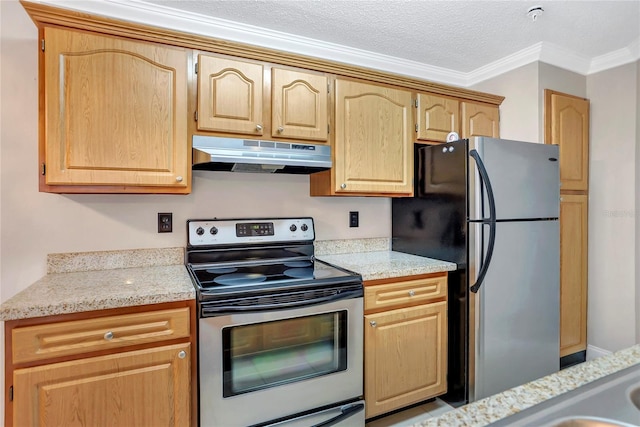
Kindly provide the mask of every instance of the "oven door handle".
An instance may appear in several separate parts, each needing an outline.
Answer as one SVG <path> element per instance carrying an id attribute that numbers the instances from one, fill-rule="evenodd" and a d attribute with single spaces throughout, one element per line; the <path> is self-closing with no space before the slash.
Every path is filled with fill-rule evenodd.
<path id="1" fill-rule="evenodd" d="M 336 425 L 341 422 L 349 418 L 359 412 L 364 410 L 364 403 L 359 403 L 355 404 L 344 405 L 341 409 L 341 413 L 335 417 L 320 423 L 311 427 L 328 427 Z"/>
<path id="2" fill-rule="evenodd" d="M 352 290 L 324 297 L 320 297 L 307 300 L 288 302 L 274 302 L 273 304 L 238 306 L 212 306 L 202 305 L 202 316 L 214 315 L 218 315 L 222 313 L 245 312 L 253 312 L 270 311 L 290 308 L 305 307 L 322 304 L 335 301 L 355 298 L 363 296 L 363 290 Z"/>

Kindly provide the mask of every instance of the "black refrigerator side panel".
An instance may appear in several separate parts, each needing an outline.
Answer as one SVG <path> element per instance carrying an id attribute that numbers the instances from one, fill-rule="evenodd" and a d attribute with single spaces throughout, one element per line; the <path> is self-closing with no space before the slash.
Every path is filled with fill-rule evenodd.
<path id="1" fill-rule="evenodd" d="M 447 394 L 441 397 L 453 406 L 459 406 L 468 402 L 468 328 L 467 225 L 468 212 L 467 191 L 468 149 L 466 140 L 433 146 L 415 145 L 414 155 L 415 163 L 414 190 L 415 198 L 393 198 L 392 203 L 392 250 L 456 263 L 459 268 L 448 273 L 448 353 Z"/>
<path id="2" fill-rule="evenodd" d="M 415 161 L 414 190 L 415 198 L 393 198 L 392 203 L 392 250 L 453 262 L 461 266 L 466 265 L 467 203 L 466 190 L 467 182 L 466 174 L 467 168 L 466 141 L 459 141 L 454 143 L 431 146 L 415 144 L 414 157 Z"/>

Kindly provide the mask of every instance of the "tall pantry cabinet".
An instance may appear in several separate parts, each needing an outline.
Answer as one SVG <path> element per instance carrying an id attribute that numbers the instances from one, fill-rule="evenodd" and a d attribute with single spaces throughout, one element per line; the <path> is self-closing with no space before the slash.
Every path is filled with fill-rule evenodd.
<path id="1" fill-rule="evenodd" d="M 560 205 L 560 305 L 560 346 L 561 366 L 568 366 L 574 363 L 585 360 L 587 343 L 587 319 L 588 203 L 589 115 L 589 100 L 545 89 L 545 143 L 559 145 L 560 161 L 561 196 Z"/>

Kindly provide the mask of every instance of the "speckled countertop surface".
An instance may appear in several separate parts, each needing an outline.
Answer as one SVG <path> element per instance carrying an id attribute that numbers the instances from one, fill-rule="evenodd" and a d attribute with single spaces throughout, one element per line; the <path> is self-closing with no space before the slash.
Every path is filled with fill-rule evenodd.
<path id="1" fill-rule="evenodd" d="M 379 251 L 330 255 L 319 255 L 317 258 L 332 264 L 337 265 L 360 274 L 365 281 L 423 274 L 451 271 L 456 270 L 456 264 L 448 262 L 387 250 L 383 251 Z"/>
<path id="2" fill-rule="evenodd" d="M 97 310 L 195 299 L 195 292 L 189 275 L 185 267 L 182 248 L 169 248 L 165 250 L 145 250 L 95 252 L 72 254 L 58 254 L 50 255 L 48 261 L 48 274 L 27 288 L 0 305 L 0 321 Z M 97 270 L 96 266 L 107 269 Z M 55 273 L 50 271 L 65 271 Z"/>
<path id="3" fill-rule="evenodd" d="M 636 345 L 627 349 L 583 363 L 531 382 L 450 411 L 437 418 L 431 418 L 419 423 L 413 424 L 413 427 L 432 427 L 437 426 L 458 427 L 478 427 L 485 426 L 564 393 L 593 381 L 631 366 L 640 363 L 640 345 Z"/>

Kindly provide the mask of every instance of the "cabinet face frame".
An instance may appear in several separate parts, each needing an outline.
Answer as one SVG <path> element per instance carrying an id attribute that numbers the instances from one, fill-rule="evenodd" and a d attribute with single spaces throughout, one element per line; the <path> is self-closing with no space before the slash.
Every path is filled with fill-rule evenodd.
<path id="1" fill-rule="evenodd" d="M 187 105 L 187 83 L 188 53 L 185 49 L 159 44 L 154 44 L 53 26 L 44 26 L 39 29 L 40 38 L 45 41 L 45 51 L 39 50 L 39 125 L 40 191 L 64 193 L 163 193 L 186 194 L 191 191 L 191 153 L 187 130 L 187 121 L 184 115 Z M 62 77 L 59 73 L 66 71 L 57 65 L 59 59 L 70 67 L 73 62 L 77 65 L 89 64 L 89 56 L 98 57 L 109 54 L 124 58 L 119 63 L 138 62 L 142 71 L 162 74 L 171 93 L 165 100 L 171 105 L 166 112 L 169 116 L 168 131 L 163 137 L 166 141 L 166 159 L 164 165 L 152 166 L 156 150 L 145 153 L 143 148 L 138 154 L 152 163 L 137 170 L 133 159 L 130 167 L 109 169 L 112 162 L 106 153 L 105 162 L 102 166 L 99 155 L 86 156 L 72 148 L 73 140 L 64 136 L 83 127 L 76 123 L 74 128 L 66 128 L 77 121 L 64 120 L 65 105 L 69 104 L 73 92 L 82 99 L 81 84 L 63 85 L 58 82 Z M 80 50 L 63 55 L 65 48 L 57 45 L 53 37 L 62 40 L 66 34 L 68 41 L 61 42 L 78 45 L 81 40 L 97 44 L 93 51 L 87 51 L 86 55 Z M 131 155 L 126 148 L 127 144 L 137 144 L 138 138 L 133 136 L 138 130 L 124 126 L 122 131 L 125 154 Z M 155 144 L 160 144 L 159 134 L 153 136 L 155 126 L 140 129 L 140 141 L 157 139 Z M 99 99 L 90 102 L 92 109 L 88 112 L 100 116 L 109 112 L 98 113 L 99 105 L 109 100 Z M 124 89 L 127 84 L 134 85 L 136 81 L 133 75 L 129 80 L 125 78 L 117 79 Z M 107 154 L 109 144 L 97 145 L 87 147 L 87 153 L 104 146 Z M 99 160 L 95 166 L 91 166 L 91 159 Z M 145 137 L 147 131 L 151 132 L 151 139 Z M 158 62 L 164 58 L 169 62 L 165 64 Z M 99 87 L 99 78 L 93 82 Z M 123 71 L 114 64 L 115 70 Z M 100 139 L 105 132 L 99 131 Z M 134 111 L 145 111 L 142 107 Z M 151 113 L 146 113 L 145 117 L 151 117 Z M 55 54 L 61 48 L 61 55 Z M 122 115 L 128 117 L 137 114 Z"/>
<path id="2" fill-rule="evenodd" d="M 13 373 L 16 369 L 20 369 L 46 365 L 52 363 L 60 363 L 90 357 L 94 357 L 153 348 L 184 343 L 189 343 L 191 350 L 190 355 L 190 393 L 191 399 L 190 416 L 192 420 L 198 420 L 198 406 L 197 393 L 198 389 L 197 360 L 198 350 L 196 336 L 197 321 L 195 300 L 189 300 L 128 307 L 108 309 L 70 314 L 53 315 L 44 317 L 37 317 L 5 321 L 4 327 L 5 353 L 4 365 L 5 369 L 5 387 L 4 402 L 5 406 L 4 425 L 9 426 L 13 425 L 13 403 L 10 395 L 13 385 Z M 189 318 L 189 329 L 191 333 L 189 337 L 170 339 L 160 342 L 133 345 L 124 348 L 93 351 L 89 353 L 58 357 L 50 359 L 30 362 L 14 365 L 10 356 L 13 352 L 12 329 L 25 326 L 32 326 L 62 322 L 105 318 L 116 316 L 165 310 L 178 309 L 188 307 L 191 314 Z"/>

